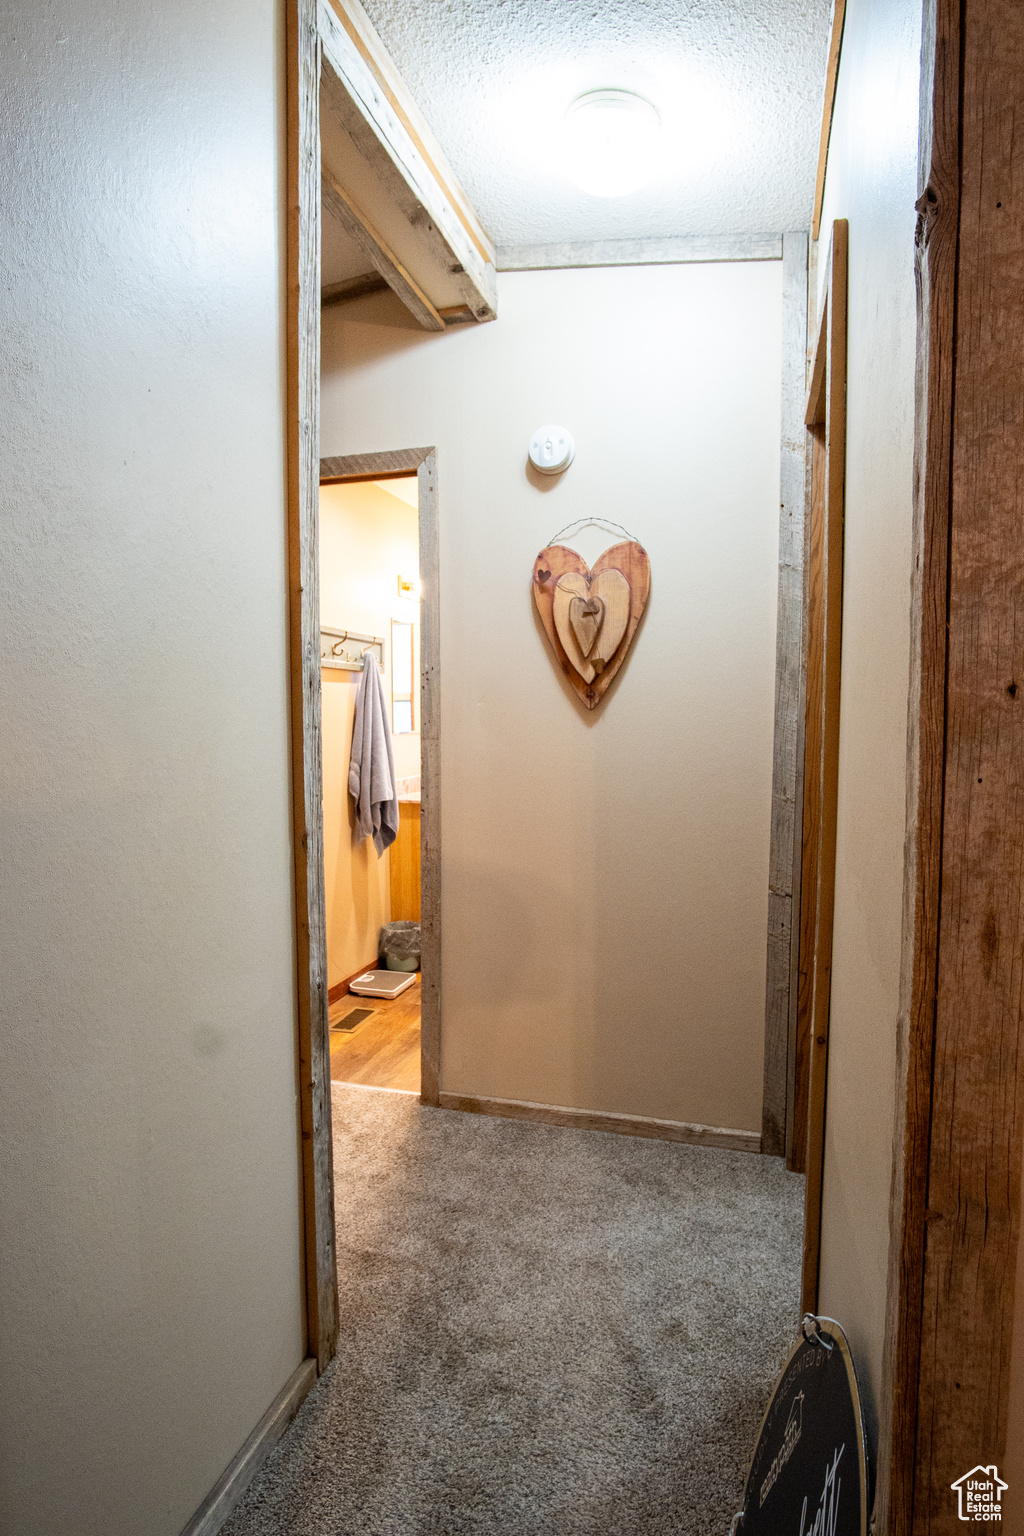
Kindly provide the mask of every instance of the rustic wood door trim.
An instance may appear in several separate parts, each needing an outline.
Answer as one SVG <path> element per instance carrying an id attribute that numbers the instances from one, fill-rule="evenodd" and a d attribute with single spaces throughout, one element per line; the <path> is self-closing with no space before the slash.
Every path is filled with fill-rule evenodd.
<path id="1" fill-rule="evenodd" d="M 318 454 L 320 391 L 320 201 L 319 92 L 320 54 L 315 0 L 289 0 L 286 17 L 287 146 L 287 298 L 286 309 L 287 531 L 289 599 L 289 647 L 299 1091 L 307 1349 L 321 1373 L 335 1353 L 338 1323 L 335 1243 L 323 857 L 320 717 L 318 539 Z"/>
<path id="2" fill-rule="evenodd" d="M 824 197 L 825 181 L 845 20 L 846 0 L 833 0 L 829 50 L 827 63 L 812 220 L 811 236 L 814 241 L 818 241 Z"/>
<path id="3" fill-rule="evenodd" d="M 791 1067 L 791 1098 L 787 1128 L 787 1167 L 791 1172 L 806 1173 L 807 1165 L 808 1119 L 813 978 L 818 914 L 817 894 L 821 825 L 821 774 L 823 643 L 824 502 L 827 449 L 823 422 L 804 427 L 810 441 L 805 596 L 805 685 L 803 710 L 799 873 L 795 875 L 796 969 Z"/>
<path id="4" fill-rule="evenodd" d="M 795 952 L 794 915 L 800 896 L 793 886 L 798 870 L 794 859 L 802 809 L 801 717 L 804 682 L 803 612 L 804 600 L 805 442 L 804 415 L 806 388 L 808 287 L 808 236 L 803 230 L 783 236 L 782 397 L 777 625 L 766 979 L 764 1074 L 761 1149 L 768 1155 L 782 1155 L 786 1152 L 791 1095 L 792 1005 Z"/>
<path id="5" fill-rule="evenodd" d="M 802 1295 L 803 1311 L 817 1309 L 827 1083 L 838 790 L 845 486 L 848 226 L 844 219 L 833 223 L 819 335 L 813 359 L 805 420 L 811 437 L 812 483 L 807 593 L 808 650 L 805 733 L 804 863 L 801 887 L 800 960 L 802 986 L 798 1022 L 808 1061 L 805 1220 Z"/>
<path id="6" fill-rule="evenodd" d="M 1024 822 L 1024 562 L 1021 537 L 1024 423 L 1019 364 L 1024 347 L 1024 270 L 1018 218 L 1024 199 L 1024 145 L 1012 126 L 1024 118 L 1024 10 L 1011 0 L 933 0 L 925 7 L 918 225 L 918 378 L 908 786 L 908 839 L 889 1280 L 876 1527 L 895 1536 L 951 1530 L 955 1519 L 949 1483 L 977 1464 L 998 1465 L 1005 1455 L 1024 1133 L 1024 977 L 1021 963 L 1024 899 L 1020 828 Z"/>
<path id="7" fill-rule="evenodd" d="M 418 483 L 421 599 L 420 612 L 421 847 L 421 1103 L 438 1107 L 441 1030 L 440 657 L 439 531 L 436 456 L 434 448 L 412 449 L 320 459 L 320 483 L 356 482 L 416 474 Z"/>
<path id="8" fill-rule="evenodd" d="M 486 321 L 496 316 L 495 248 L 361 4 L 356 0 L 326 0 L 319 7 L 325 105 L 350 135 L 373 175 L 419 236 L 419 243 L 459 292 L 461 303 L 453 308 L 464 309 L 468 320 Z"/>

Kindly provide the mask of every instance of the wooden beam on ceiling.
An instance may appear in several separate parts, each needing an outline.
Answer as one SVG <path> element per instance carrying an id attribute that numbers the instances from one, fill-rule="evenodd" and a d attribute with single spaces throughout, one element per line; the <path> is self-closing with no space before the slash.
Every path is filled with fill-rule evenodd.
<path id="1" fill-rule="evenodd" d="M 325 167 L 322 171 L 322 190 L 323 204 L 360 246 L 376 270 L 402 301 L 425 330 L 439 331 L 445 330 L 445 321 L 427 296 L 366 217 L 356 206 Z"/>
<path id="2" fill-rule="evenodd" d="M 384 290 L 390 286 L 387 281 L 378 271 L 374 271 L 356 275 L 321 287 L 321 306 L 346 302 L 376 292 Z"/>
<path id="3" fill-rule="evenodd" d="M 558 243 L 498 248 L 497 267 L 499 271 L 546 270 L 594 267 L 737 261 L 781 261 L 783 256 L 783 237 L 781 233 L 716 236 L 689 236 Z"/>
<path id="4" fill-rule="evenodd" d="M 380 85 L 392 107 L 408 132 L 485 261 L 495 265 L 494 246 L 432 132 L 419 110 L 359 0 L 330 0 L 332 8 Z"/>
<path id="5" fill-rule="evenodd" d="M 322 83 L 325 105 L 332 111 L 390 196 L 452 279 L 461 298 L 478 321 L 494 319 L 498 304 L 493 248 L 437 148 L 424 142 L 422 124 L 412 99 L 356 0 L 319 0 L 319 28 L 322 47 Z"/>

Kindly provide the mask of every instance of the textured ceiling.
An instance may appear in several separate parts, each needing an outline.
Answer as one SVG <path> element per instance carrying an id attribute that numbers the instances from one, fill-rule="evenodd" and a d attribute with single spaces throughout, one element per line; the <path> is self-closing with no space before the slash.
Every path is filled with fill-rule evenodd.
<path id="1" fill-rule="evenodd" d="M 497 245 L 779 231 L 807 227 L 810 221 L 829 31 L 829 0 L 414 0 L 363 0 L 369 16 Z M 631 89 L 653 101 L 662 117 L 668 164 L 646 188 L 617 199 L 598 198 L 575 190 L 560 168 L 558 141 L 565 108 L 581 92 L 606 85 Z"/>

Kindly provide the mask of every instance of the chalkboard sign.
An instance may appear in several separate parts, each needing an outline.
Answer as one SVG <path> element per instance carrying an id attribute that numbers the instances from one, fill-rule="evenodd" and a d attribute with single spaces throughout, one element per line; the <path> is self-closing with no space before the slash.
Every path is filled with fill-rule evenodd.
<path id="1" fill-rule="evenodd" d="M 861 1406 L 854 1365 L 843 1329 L 833 1320 L 808 1316 L 784 1366 L 763 1419 L 746 1484 L 743 1507 L 731 1525 L 734 1536 L 866 1536 L 869 1508 L 868 1468 Z"/>

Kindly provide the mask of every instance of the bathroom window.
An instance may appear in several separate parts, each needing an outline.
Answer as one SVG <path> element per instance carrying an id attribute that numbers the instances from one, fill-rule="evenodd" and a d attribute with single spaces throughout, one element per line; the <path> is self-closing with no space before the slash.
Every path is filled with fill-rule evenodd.
<path id="1" fill-rule="evenodd" d="M 392 728 L 394 734 L 407 734 L 415 731 L 413 684 L 414 672 L 414 624 L 392 620 Z"/>

